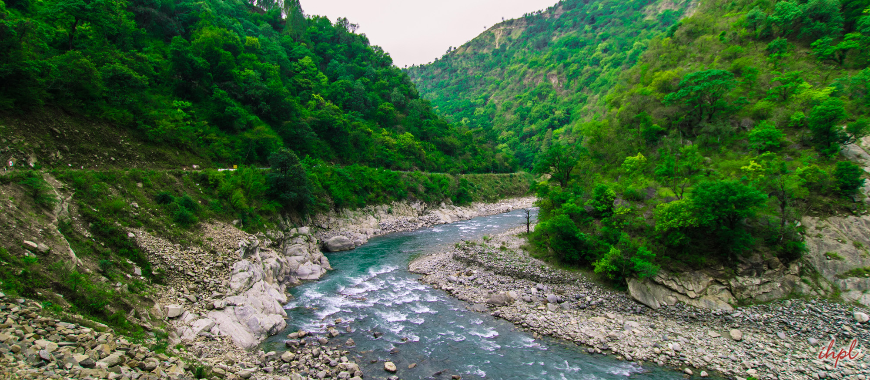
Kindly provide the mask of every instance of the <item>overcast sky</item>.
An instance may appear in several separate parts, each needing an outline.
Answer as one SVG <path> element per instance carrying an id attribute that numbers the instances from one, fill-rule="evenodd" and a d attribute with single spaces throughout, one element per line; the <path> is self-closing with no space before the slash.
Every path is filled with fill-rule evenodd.
<path id="1" fill-rule="evenodd" d="M 351 22 L 360 26 L 356 33 L 365 33 L 372 44 L 380 46 L 391 55 L 396 66 L 401 67 L 407 65 L 428 63 L 444 54 L 449 46 L 457 47 L 472 39 L 490 27 L 504 19 L 518 18 L 524 14 L 544 9 L 555 4 L 557 0 L 384 0 L 301 0 L 301 6 L 306 14 L 326 16 L 333 21 L 340 17 L 345 17 Z"/>

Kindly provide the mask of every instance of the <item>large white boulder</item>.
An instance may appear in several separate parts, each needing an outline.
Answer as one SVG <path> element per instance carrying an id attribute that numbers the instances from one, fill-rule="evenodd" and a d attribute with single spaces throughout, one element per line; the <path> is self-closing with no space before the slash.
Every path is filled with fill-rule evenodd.
<path id="1" fill-rule="evenodd" d="M 344 236 L 338 235 L 327 239 L 324 241 L 327 251 L 332 252 L 344 251 L 353 249 L 354 245 L 352 241 L 348 238 Z"/>

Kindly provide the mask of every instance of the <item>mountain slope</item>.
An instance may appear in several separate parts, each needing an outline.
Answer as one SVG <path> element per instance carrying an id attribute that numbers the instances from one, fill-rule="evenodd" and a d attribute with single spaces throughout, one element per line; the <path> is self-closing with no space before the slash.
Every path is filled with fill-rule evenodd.
<path id="1" fill-rule="evenodd" d="M 866 153 L 859 143 L 868 133 L 868 80 L 870 73 L 866 52 L 870 45 L 870 14 L 848 15 L 849 6 L 870 8 L 870 1 L 847 4 L 829 0 L 801 2 L 707 1 L 695 13 L 652 41 L 636 65 L 625 71 L 595 113 L 571 126 L 541 156 L 539 168 L 554 174 L 553 180 L 538 187 L 542 207 L 541 222 L 533 237 L 540 248 L 552 248 L 553 258 L 589 268 L 602 277 L 620 283 L 637 277 L 660 281 L 659 268 L 678 273 L 700 271 L 724 284 L 732 302 L 756 302 L 784 296 L 826 294 L 837 298 L 837 290 L 811 290 L 817 265 L 802 258 L 809 244 L 817 257 L 818 242 L 827 232 L 807 228 L 801 220 L 866 215 Z M 862 241 L 844 241 L 855 250 L 823 253 L 843 277 L 862 277 L 865 271 L 842 257 L 864 256 Z M 775 275 L 763 279 L 760 274 L 776 268 L 799 268 L 802 279 L 795 284 Z M 740 277 L 756 282 L 751 291 L 742 288 Z M 853 294 L 842 299 L 852 302 L 864 296 Z"/>
<path id="2" fill-rule="evenodd" d="M 647 41 L 670 26 L 695 8 L 695 2 L 663 0 L 601 1 L 567 0 L 547 9 L 496 25 L 463 46 L 450 50 L 440 59 L 426 65 L 412 67 L 406 70 L 424 98 L 431 100 L 437 112 L 453 122 L 474 128 L 481 128 L 499 143 L 499 152 L 514 156 L 522 167 L 531 168 L 536 152 L 544 145 L 550 133 L 584 118 L 588 112 L 614 84 L 622 71 L 632 66 L 646 49 Z"/>
<path id="3" fill-rule="evenodd" d="M 0 3 L 0 96 L 0 110 L 11 115 L 38 112 L 39 108 L 61 109 L 86 119 L 96 119 L 139 132 L 145 140 L 192 152 L 208 160 L 226 164 L 263 164 L 271 152 L 284 145 L 297 153 L 339 164 L 359 163 L 404 170 L 417 168 L 432 171 L 509 171 L 471 130 L 455 128 L 434 114 L 405 74 L 393 66 L 389 55 L 355 32 L 356 26 L 343 19 L 334 24 L 324 17 L 303 15 L 298 2 L 192 1 L 99 0 L 38 2 L 27 0 Z"/>

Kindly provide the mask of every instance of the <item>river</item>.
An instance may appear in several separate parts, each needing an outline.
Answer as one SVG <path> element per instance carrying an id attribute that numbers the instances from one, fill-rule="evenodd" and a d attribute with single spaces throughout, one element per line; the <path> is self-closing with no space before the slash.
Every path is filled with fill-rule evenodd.
<path id="1" fill-rule="evenodd" d="M 287 330 L 263 343 L 266 350 L 282 351 L 286 334 L 301 329 L 313 332 L 324 332 L 324 326 L 339 318 L 343 321 L 337 327 L 343 334 L 334 339 L 342 343 L 351 337 L 357 345 L 350 349 L 368 379 L 384 379 L 392 375 L 382 369 L 385 359 L 394 362 L 399 369 L 396 374 L 401 379 L 448 379 L 457 374 L 467 379 L 680 379 L 683 375 L 674 371 L 617 360 L 609 356 L 587 354 L 583 347 L 549 338 L 538 339 L 506 322 L 488 315 L 467 310 L 467 304 L 417 281 L 418 276 L 408 271 L 408 264 L 416 256 L 447 248 L 461 240 L 480 239 L 525 224 L 525 214 L 521 209 L 513 212 L 485 217 L 404 233 L 392 234 L 371 239 L 368 243 L 352 251 L 329 254 L 328 258 L 334 269 L 319 281 L 307 283 L 290 290 L 294 299 L 285 306 L 289 317 Z M 353 332 L 345 333 L 346 325 L 352 326 Z M 374 332 L 384 334 L 375 339 Z"/>

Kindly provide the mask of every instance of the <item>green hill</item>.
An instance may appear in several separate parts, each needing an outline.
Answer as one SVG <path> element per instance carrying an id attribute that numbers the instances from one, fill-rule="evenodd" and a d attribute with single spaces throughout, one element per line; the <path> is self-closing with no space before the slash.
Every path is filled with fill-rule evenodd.
<path id="1" fill-rule="evenodd" d="M 406 70 L 424 98 L 431 100 L 437 112 L 458 124 L 487 132 L 491 140 L 498 142 L 498 152 L 514 157 L 521 167 L 531 168 L 537 151 L 549 141 L 552 131 L 569 126 L 587 116 L 589 108 L 599 103 L 616 82 L 622 71 L 632 67 L 646 48 L 649 40 L 666 29 L 695 7 L 693 1 L 607 0 L 594 1 L 565 0 L 546 10 L 527 14 L 523 18 L 506 21 L 496 25 L 463 46 L 450 50 L 441 58 L 427 65 L 415 66 Z"/>
<path id="2" fill-rule="evenodd" d="M 861 190 L 867 174 L 848 159 L 863 155 L 858 143 L 870 127 L 870 71 L 867 51 L 870 47 L 870 1 L 704 1 L 683 19 L 678 19 L 685 6 L 658 14 L 657 21 L 638 22 L 645 11 L 666 9 L 668 3 L 629 2 L 618 6 L 605 0 L 581 5 L 566 1 L 544 12 L 501 24 L 434 63 L 408 70 L 421 90 L 450 119 L 492 130 L 504 152 L 513 152 L 524 167 L 533 163 L 538 171 L 551 176 L 537 187 L 541 208 L 540 223 L 532 238 L 542 255 L 593 270 L 603 278 L 621 283 L 628 278 L 653 276 L 661 266 L 680 272 L 688 268 L 735 267 L 741 258 L 755 253 L 787 263 L 802 257 L 807 232 L 800 222 L 803 216 L 862 215 L 867 210 Z M 581 21 L 602 23 L 611 14 L 600 29 L 582 25 Z M 565 25 L 578 23 L 582 26 L 569 33 Z M 616 15 L 635 16 L 631 24 Z M 568 40 L 582 49 L 565 49 Z M 621 46 L 607 54 L 607 46 Z M 458 93 L 452 100 L 445 93 Z"/>
<path id="3" fill-rule="evenodd" d="M 339 164 L 361 164 L 403 170 L 417 169 L 441 172 L 473 172 L 510 171 L 510 167 L 477 135 L 467 128 L 452 126 L 434 114 L 427 102 L 421 100 L 409 78 L 393 65 L 389 55 L 355 32 L 356 26 L 342 19 L 333 24 L 326 17 L 304 16 L 297 2 L 192 1 L 16 0 L 0 3 L 0 113 L 13 132 L 28 132 L 26 128 L 14 130 L 36 114 L 61 110 L 79 124 L 105 124 L 128 131 L 144 142 L 194 154 L 206 161 L 224 164 L 264 164 L 270 152 L 285 146 L 298 154 Z"/>

